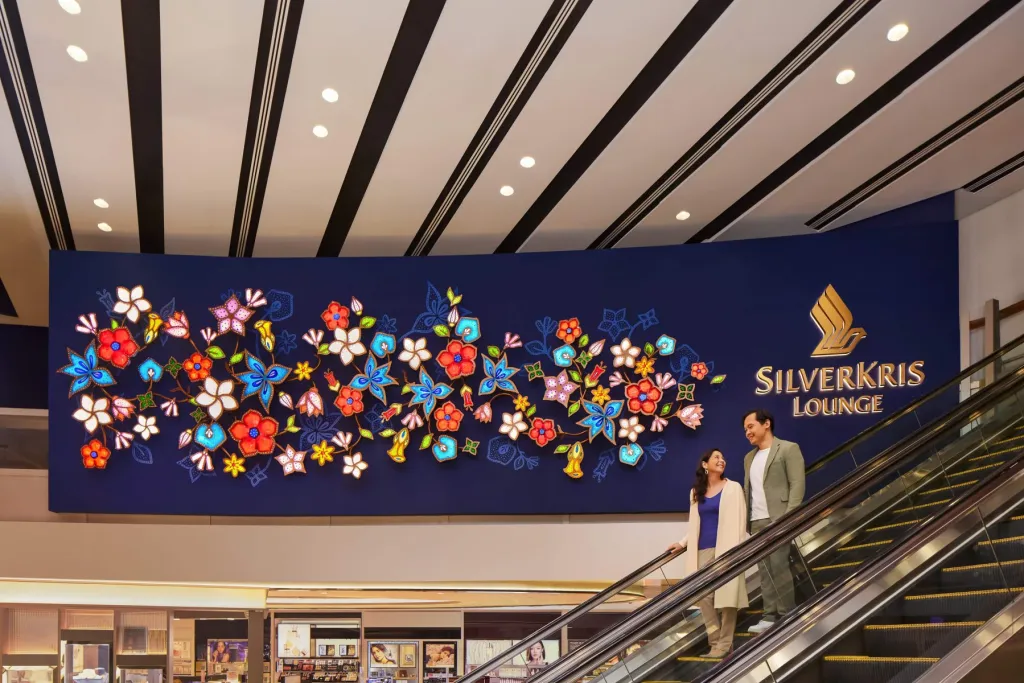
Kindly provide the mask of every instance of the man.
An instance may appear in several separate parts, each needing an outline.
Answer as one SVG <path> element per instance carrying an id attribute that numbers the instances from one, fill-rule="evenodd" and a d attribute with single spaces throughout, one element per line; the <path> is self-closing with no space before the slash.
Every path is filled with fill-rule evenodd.
<path id="1" fill-rule="evenodd" d="M 745 477 L 744 490 L 750 517 L 749 529 L 751 534 L 758 533 L 787 513 L 799 507 L 802 503 L 805 490 L 805 467 L 803 457 L 798 444 L 777 438 L 774 434 L 774 418 L 766 411 L 760 409 L 747 412 L 743 418 L 745 435 L 753 448 L 744 459 Z M 796 607 L 793 580 L 789 565 L 789 546 L 785 545 L 758 564 L 764 610 L 762 619 L 749 630 L 753 633 L 761 633 L 774 625 L 775 621 Z"/>

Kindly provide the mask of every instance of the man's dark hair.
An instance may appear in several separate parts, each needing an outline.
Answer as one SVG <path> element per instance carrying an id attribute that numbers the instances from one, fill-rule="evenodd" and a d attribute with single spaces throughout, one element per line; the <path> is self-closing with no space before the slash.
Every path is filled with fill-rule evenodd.
<path id="1" fill-rule="evenodd" d="M 744 413 L 742 419 L 742 423 L 745 424 L 747 416 L 754 415 L 757 422 L 763 425 L 767 422 L 770 422 L 769 428 L 774 434 L 774 417 L 767 411 L 761 408 L 753 410 L 749 410 Z"/>

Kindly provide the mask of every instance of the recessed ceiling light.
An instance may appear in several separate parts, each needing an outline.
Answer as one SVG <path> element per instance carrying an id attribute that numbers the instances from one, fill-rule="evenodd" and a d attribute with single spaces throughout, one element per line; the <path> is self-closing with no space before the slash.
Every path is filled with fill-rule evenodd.
<path id="1" fill-rule="evenodd" d="M 850 83 L 855 77 L 855 72 L 851 69 L 844 69 L 838 73 L 836 77 L 836 81 L 838 84 L 843 85 Z"/>
<path id="2" fill-rule="evenodd" d="M 499 191 L 501 195 L 508 197 L 514 194 L 514 188 L 510 186 L 506 185 L 501 187 Z"/>
<path id="3" fill-rule="evenodd" d="M 316 125 L 313 129 L 313 134 L 319 138 L 325 138 L 328 134 L 328 130 L 322 125 Z"/>
<path id="4" fill-rule="evenodd" d="M 72 44 L 67 47 L 67 52 L 71 58 L 78 62 L 86 62 L 88 59 L 86 52 L 81 48 Z"/>
<path id="5" fill-rule="evenodd" d="M 339 97 L 338 92 L 331 88 L 327 88 L 322 91 L 322 96 L 324 100 L 330 103 L 338 102 Z"/>
<path id="6" fill-rule="evenodd" d="M 534 158 L 530 156 L 524 156 L 520 161 L 520 165 L 525 168 L 532 168 L 536 162 Z"/>
<path id="7" fill-rule="evenodd" d="M 111 226 L 104 222 L 100 222 L 97 226 L 101 231 L 106 232 L 110 232 L 113 230 Z"/>
<path id="8" fill-rule="evenodd" d="M 109 208 L 109 205 L 107 201 L 101 198 L 95 198 L 93 204 L 99 208 L 104 209 Z"/>
<path id="9" fill-rule="evenodd" d="M 909 31 L 908 25 L 904 23 L 900 23 L 890 28 L 887 34 L 887 39 L 891 42 L 897 42 L 905 37 Z"/>
<path id="10" fill-rule="evenodd" d="M 675 218 L 680 221 L 684 221 L 690 218 L 691 214 L 687 211 L 683 210 L 676 214 Z"/>
<path id="11" fill-rule="evenodd" d="M 57 0 L 60 7 L 70 14 L 75 15 L 79 14 L 81 11 L 81 7 L 77 0 Z"/>

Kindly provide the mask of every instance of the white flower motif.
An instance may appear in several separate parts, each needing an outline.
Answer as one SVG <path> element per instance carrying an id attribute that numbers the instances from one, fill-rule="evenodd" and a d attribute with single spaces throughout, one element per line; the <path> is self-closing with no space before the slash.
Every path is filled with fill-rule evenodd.
<path id="1" fill-rule="evenodd" d="M 285 476 L 298 472 L 305 474 L 304 461 L 306 455 L 306 451 L 295 451 L 291 444 L 286 447 L 285 453 L 277 455 L 276 459 L 282 467 Z"/>
<path id="2" fill-rule="evenodd" d="M 655 377 L 655 383 L 658 388 L 665 390 L 675 386 L 677 383 L 670 373 L 658 373 Z"/>
<path id="3" fill-rule="evenodd" d="M 611 352 L 614 356 L 613 367 L 622 367 L 623 365 L 629 368 L 633 368 L 635 364 L 635 360 L 641 354 L 641 348 L 633 345 L 628 337 L 622 339 L 619 344 L 611 346 Z"/>
<path id="4" fill-rule="evenodd" d="M 134 437 L 133 433 L 123 432 L 117 432 L 115 438 L 115 450 L 123 450 L 127 448 L 132 444 Z"/>
<path id="5" fill-rule="evenodd" d="M 238 403 L 232 395 L 234 384 L 230 379 L 220 383 L 212 377 L 207 377 L 204 382 L 204 391 L 197 395 L 195 400 L 197 404 L 206 408 L 208 413 L 213 420 L 217 420 L 225 411 L 238 410 Z"/>
<path id="6" fill-rule="evenodd" d="M 208 327 L 201 330 L 201 335 L 208 346 L 218 335 L 212 328 Z"/>
<path id="7" fill-rule="evenodd" d="M 156 425 L 156 417 L 147 417 L 144 415 L 138 415 L 138 422 L 133 429 L 142 439 L 148 441 L 151 436 L 159 433 L 159 429 Z"/>
<path id="8" fill-rule="evenodd" d="M 353 433 L 347 432 L 339 431 L 332 437 L 331 441 L 339 447 L 343 449 L 348 449 L 351 445 L 353 437 Z"/>
<path id="9" fill-rule="evenodd" d="M 255 308 L 267 305 L 268 302 L 261 289 L 255 289 L 247 288 L 245 293 L 246 295 L 246 305 L 250 308 Z"/>
<path id="10" fill-rule="evenodd" d="M 368 464 L 362 458 L 361 453 L 357 452 L 350 456 L 344 456 L 344 463 L 343 474 L 352 476 L 358 480 L 361 476 L 363 471 L 367 470 Z"/>
<path id="11" fill-rule="evenodd" d="M 347 365 L 351 364 L 355 357 L 366 354 L 366 348 L 361 341 L 361 329 L 357 327 L 347 330 L 339 328 L 334 331 L 335 337 L 335 341 L 331 342 L 328 348 L 329 352 L 339 356 L 343 364 Z"/>
<path id="12" fill-rule="evenodd" d="M 179 436 L 178 447 L 180 449 L 185 447 L 192 443 L 193 437 L 193 432 L 189 429 L 181 432 Z"/>
<path id="13" fill-rule="evenodd" d="M 319 330 L 311 327 L 303 336 L 302 339 L 315 348 L 319 346 L 323 338 L 324 334 L 323 330 Z"/>
<path id="14" fill-rule="evenodd" d="M 429 360 L 432 356 L 429 350 L 426 349 L 427 342 L 426 338 L 421 338 L 414 340 L 408 337 L 403 340 L 403 350 L 399 355 L 399 360 L 408 363 L 411 369 L 418 370 L 423 362 Z"/>
<path id="15" fill-rule="evenodd" d="M 109 399 L 104 397 L 93 400 L 92 396 L 86 395 L 82 395 L 80 402 L 80 408 L 73 413 L 73 418 L 82 423 L 89 433 L 93 433 L 101 425 L 107 425 L 111 423 L 112 419 L 111 415 L 108 411 L 109 407 Z"/>
<path id="16" fill-rule="evenodd" d="M 499 432 L 507 435 L 511 440 L 516 440 L 521 433 L 528 430 L 528 426 L 523 420 L 523 413 L 518 411 L 512 414 L 508 413 L 502 413 L 502 424 L 499 428 Z"/>
<path id="17" fill-rule="evenodd" d="M 633 416 L 627 419 L 620 419 L 619 424 L 620 428 L 618 434 L 618 438 L 625 438 L 632 442 L 636 442 L 638 436 L 645 431 L 645 427 L 640 424 L 637 416 Z"/>
<path id="18" fill-rule="evenodd" d="M 291 396 L 284 392 L 280 392 L 278 398 L 278 400 L 281 405 L 291 410 L 294 408 L 293 400 Z"/>
<path id="19" fill-rule="evenodd" d="M 118 301 L 114 304 L 113 312 L 122 315 L 126 315 L 128 319 L 135 323 L 139 320 L 140 314 L 152 310 L 150 302 L 144 298 L 144 288 L 140 285 L 132 288 L 130 291 L 124 287 L 117 287 L 116 292 Z"/>
<path id="20" fill-rule="evenodd" d="M 422 427 L 424 423 L 417 410 L 414 409 L 404 417 L 403 417 L 401 421 L 403 425 L 411 430 Z"/>
<path id="21" fill-rule="evenodd" d="M 626 381 L 621 372 L 615 371 L 608 377 L 609 386 L 613 388 L 618 386 L 622 384 Z"/>
<path id="22" fill-rule="evenodd" d="M 354 297 L 352 297 L 350 304 L 350 308 L 355 315 L 360 315 L 363 310 L 363 305 L 359 300 Z"/>
<path id="23" fill-rule="evenodd" d="M 165 401 L 160 404 L 160 407 L 165 416 L 170 417 L 178 417 L 178 410 L 177 403 L 172 400 L 168 400 L 170 401 Z"/>
<path id="24" fill-rule="evenodd" d="M 652 422 L 651 429 L 654 432 L 662 432 L 667 425 L 669 421 L 659 416 L 654 417 Z"/>
<path id="25" fill-rule="evenodd" d="M 89 313 L 78 317 L 79 324 L 75 327 L 76 331 L 84 334 L 93 335 L 97 334 L 98 325 L 97 318 L 94 313 Z"/>

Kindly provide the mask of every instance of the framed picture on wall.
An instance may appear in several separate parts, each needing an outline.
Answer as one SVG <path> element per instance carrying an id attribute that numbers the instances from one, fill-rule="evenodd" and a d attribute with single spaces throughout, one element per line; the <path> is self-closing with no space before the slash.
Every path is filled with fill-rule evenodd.
<path id="1" fill-rule="evenodd" d="M 454 641 L 441 641 L 437 642 L 424 642 L 424 657 L 423 664 L 424 670 L 429 669 L 453 669 L 457 668 L 457 643 Z"/>
<path id="2" fill-rule="evenodd" d="M 397 668 L 399 659 L 398 649 L 395 643 L 372 642 L 368 644 L 369 660 L 369 665 L 375 668 L 392 667 Z"/>
<path id="3" fill-rule="evenodd" d="M 402 667 L 406 667 L 415 668 L 417 663 L 416 658 L 416 651 L 417 647 L 415 643 L 404 643 L 400 645 L 400 661 Z"/>

